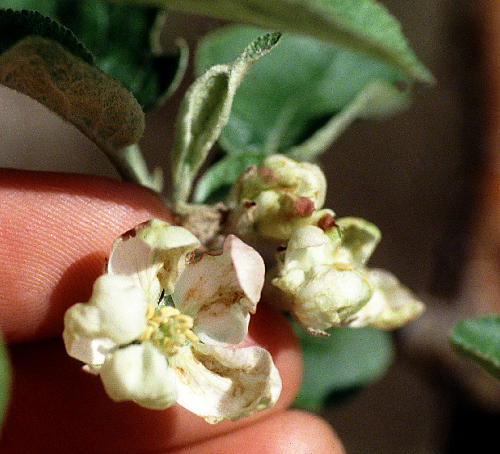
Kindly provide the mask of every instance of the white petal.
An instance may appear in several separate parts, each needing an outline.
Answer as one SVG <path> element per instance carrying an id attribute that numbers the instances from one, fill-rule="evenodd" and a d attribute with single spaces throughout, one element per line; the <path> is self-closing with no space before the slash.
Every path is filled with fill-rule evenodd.
<path id="1" fill-rule="evenodd" d="M 369 270 L 368 274 L 374 285 L 374 293 L 368 302 L 362 309 L 352 316 L 352 321 L 349 322 L 349 326 L 358 327 L 369 325 L 379 329 L 395 329 L 405 324 L 422 313 L 425 308 L 424 304 L 413 295 L 408 288 L 402 285 L 396 277 L 387 271 L 381 270 Z"/>
<path id="2" fill-rule="evenodd" d="M 190 316 L 194 319 L 194 331 L 204 342 L 211 343 L 234 344 L 238 343 L 246 336 L 250 313 L 254 313 L 259 300 L 264 281 L 265 269 L 262 257 L 252 248 L 233 235 L 229 235 L 225 240 L 222 254 L 218 255 L 205 254 L 198 261 L 187 266 L 177 282 L 172 296 L 176 307 L 183 313 Z"/>
<path id="3" fill-rule="evenodd" d="M 108 273 L 130 276 L 137 280 L 152 303 L 156 303 L 160 295 L 162 288 L 169 294 L 173 291 L 174 284 L 185 265 L 186 256 L 200 245 L 199 241 L 187 229 L 177 226 L 172 226 L 165 222 L 157 220 L 152 220 L 146 223 L 141 224 L 120 237 L 113 243 L 108 264 Z"/>
<path id="4" fill-rule="evenodd" d="M 301 325 L 308 329 L 317 330 L 324 330 L 334 326 L 342 325 L 345 319 L 365 305 L 372 294 L 371 284 L 364 274 L 354 270 L 338 270 L 332 267 L 323 266 L 317 269 L 302 286 L 296 288 L 292 296 L 293 300 L 293 315 Z M 286 291 L 286 280 L 274 279 L 274 284 Z"/>
<path id="5" fill-rule="evenodd" d="M 319 227 L 308 225 L 295 230 L 289 240 L 285 254 L 284 267 L 285 270 L 296 268 L 306 271 L 315 266 L 322 265 L 332 265 L 334 262 L 334 244 L 328 235 L 323 232 Z"/>
<path id="6" fill-rule="evenodd" d="M 147 303 L 141 288 L 137 286 L 135 282 L 126 277 L 105 274 L 99 277 L 94 283 L 92 295 L 88 303 L 77 303 L 68 309 L 64 318 L 66 337 L 76 336 L 84 338 L 107 338 L 118 344 L 126 344 L 136 339 L 144 330 L 146 326 L 145 318 Z"/>
<path id="7" fill-rule="evenodd" d="M 260 347 L 250 347 L 238 349 L 230 349 L 222 347 L 197 344 L 190 348 L 186 347 L 170 359 L 170 365 L 175 370 L 178 381 L 178 403 L 190 411 L 204 418 L 210 423 L 216 423 L 226 419 L 234 420 L 248 416 L 260 410 L 272 407 L 278 399 L 282 386 L 280 377 L 269 353 Z"/>
<path id="8" fill-rule="evenodd" d="M 103 364 L 106 356 L 109 351 L 116 347 L 116 343 L 107 338 L 87 338 L 78 336 L 67 330 L 63 330 L 63 339 L 68 355 L 85 363 L 93 370 Z"/>
<path id="9" fill-rule="evenodd" d="M 176 381 L 175 374 L 168 366 L 166 358 L 150 343 L 134 344 L 117 350 L 107 357 L 99 372 L 107 394 L 116 402 L 131 400 L 146 408 L 157 409 L 164 409 L 174 404 L 177 398 Z"/>

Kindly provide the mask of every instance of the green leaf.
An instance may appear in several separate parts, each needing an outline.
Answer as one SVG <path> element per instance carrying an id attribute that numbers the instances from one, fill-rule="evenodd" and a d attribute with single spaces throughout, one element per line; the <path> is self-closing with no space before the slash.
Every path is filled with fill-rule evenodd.
<path id="1" fill-rule="evenodd" d="M 381 118 L 408 106 L 411 84 L 400 71 L 365 56 L 309 38 L 289 35 L 283 37 L 280 45 L 265 59 L 259 62 L 245 78 L 235 96 L 229 122 L 220 134 L 219 144 L 228 154 L 228 161 L 237 156 L 239 162 L 254 160 L 256 156 L 263 156 L 274 153 L 282 153 L 299 160 L 314 160 L 320 153 L 324 152 L 345 128 L 357 118 Z M 231 25 L 206 36 L 196 51 L 196 64 L 198 73 L 219 62 L 230 60 L 250 37 L 262 32 L 258 29 Z M 218 191 L 220 185 L 227 184 L 227 179 L 218 183 L 213 174 L 199 183 L 204 186 L 196 189 L 197 199 Z"/>
<path id="2" fill-rule="evenodd" d="M 92 53 L 96 61 L 96 65 L 107 74 L 121 81 L 126 88 L 131 91 L 146 111 L 162 102 L 184 72 L 187 61 L 187 46 L 178 45 L 178 51 L 170 55 L 163 52 L 159 43 L 153 40 L 158 18 L 158 9 L 126 5 L 108 4 L 96 1 L 87 1 L 69 2 L 65 0 L 58 0 L 55 18 L 70 29 L 87 47 Z"/>
<path id="3" fill-rule="evenodd" d="M 25 10 L 35 11 L 40 13 L 46 16 L 52 17 L 54 13 L 55 9 L 55 0 L 1 0 L 1 7 L 5 9 L 11 9 L 20 11 Z"/>
<path id="4" fill-rule="evenodd" d="M 325 407 L 334 395 L 342 395 L 352 390 L 366 386 L 380 379 L 386 372 L 393 359 L 394 349 L 392 337 L 390 333 L 369 328 L 338 328 L 329 330 L 330 337 L 314 337 L 305 332 L 301 327 L 294 323 L 295 332 L 299 338 L 303 353 L 304 372 L 301 386 L 293 406 L 313 411 L 317 411 Z"/>
<path id="5" fill-rule="evenodd" d="M 344 107 L 340 112 L 336 114 L 325 124 L 312 133 L 312 135 L 301 143 L 292 147 L 285 152 L 290 157 L 297 160 L 314 161 L 319 155 L 327 151 L 330 146 L 340 135 L 354 120 L 362 118 L 380 118 L 394 113 L 407 108 L 410 102 L 409 97 L 409 89 L 402 90 L 392 85 L 380 80 L 374 80 L 366 85 L 353 100 Z"/>
<path id="6" fill-rule="evenodd" d="M 36 11 L 16 11 L 9 9 L 0 9 L 0 29 L 2 32 L 0 35 L 0 55 L 22 39 L 28 36 L 36 36 L 53 40 L 63 46 L 73 55 L 90 64 L 93 64 L 93 58 L 90 53 L 68 28 L 64 27 L 52 19 Z"/>
<path id="7" fill-rule="evenodd" d="M 2 424 L 4 415 L 8 404 L 9 400 L 11 377 L 10 364 L 6 348 L 0 336 L 0 429 Z"/>
<path id="8" fill-rule="evenodd" d="M 215 65 L 210 68 L 202 75 L 195 80 L 186 93 L 181 104 L 176 126 L 176 131 L 174 145 L 172 153 L 173 201 L 177 203 L 185 203 L 189 196 L 194 178 L 207 156 L 209 151 L 219 136 L 220 132 L 228 120 L 236 90 L 243 78 L 254 62 L 274 48 L 282 36 L 278 33 L 271 33 L 260 37 L 251 42 L 240 55 L 232 63 Z"/>
<path id="9" fill-rule="evenodd" d="M 457 323 L 453 328 L 450 334 L 449 339 L 452 345 L 457 351 L 481 365 L 485 370 L 498 379 L 500 379 L 500 315 L 492 315 L 473 319 L 465 319 Z"/>
<path id="10" fill-rule="evenodd" d="M 384 6 L 373 0 L 250 0 L 243 1 L 224 0 L 133 0 L 134 3 L 154 5 L 173 8 L 251 24 L 264 28 L 298 33 L 347 47 L 398 68 L 414 79 L 430 82 L 434 81 L 433 76 L 419 61 L 410 48 L 401 30 L 400 24 L 387 10 Z"/>

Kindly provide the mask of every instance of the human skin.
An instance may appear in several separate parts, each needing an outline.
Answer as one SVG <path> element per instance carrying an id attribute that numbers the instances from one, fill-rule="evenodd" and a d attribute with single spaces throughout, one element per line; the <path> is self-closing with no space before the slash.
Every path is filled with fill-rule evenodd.
<path id="1" fill-rule="evenodd" d="M 239 421 L 211 425 L 177 405 L 163 411 L 148 410 L 131 403 L 114 403 L 106 395 L 99 379 L 82 371 L 80 363 L 66 355 L 61 337 L 64 311 L 74 303 L 89 300 L 93 282 L 101 273 L 112 242 L 117 236 L 139 223 L 153 217 L 173 221 L 161 200 L 146 188 L 103 177 L 0 169 L 0 289 L 0 328 L 9 346 L 14 376 L 11 400 L 0 440 L 0 453 L 158 453 L 169 452 L 186 454 L 219 453 L 344 453 L 343 448 L 328 424 L 316 416 L 288 409 L 299 386 L 301 373 L 301 358 L 298 344 L 285 318 L 262 302 L 251 321 L 246 344 L 261 345 L 270 351 L 283 380 L 283 392 L 275 407 Z"/>

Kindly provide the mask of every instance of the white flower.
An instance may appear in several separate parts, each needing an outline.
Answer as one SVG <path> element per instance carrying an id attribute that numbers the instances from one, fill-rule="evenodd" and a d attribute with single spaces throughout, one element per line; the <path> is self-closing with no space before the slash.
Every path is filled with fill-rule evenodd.
<path id="1" fill-rule="evenodd" d="M 185 229 L 154 220 L 120 236 L 113 245 L 106 273 L 97 279 L 90 302 L 77 304 L 66 311 L 63 337 L 68 354 L 86 363 L 85 369 L 99 375 L 109 396 L 115 401 L 132 400 L 147 408 L 164 409 L 176 402 L 212 423 L 227 419 L 235 420 L 274 405 L 281 391 L 281 379 L 269 353 L 260 347 L 227 348 L 242 341 L 247 334 L 250 315 L 255 312 L 264 281 L 264 263 L 259 254 L 233 235 L 227 237 L 221 253 L 204 255 L 197 259 L 188 259 L 199 245 L 197 239 Z"/>
<path id="2" fill-rule="evenodd" d="M 298 229 L 292 234 L 286 249 L 278 255 L 278 276 L 271 282 L 287 294 L 290 302 L 289 310 L 298 322 L 312 334 L 326 335 L 325 330 L 337 326 L 348 326 L 357 327 L 369 325 L 384 329 L 392 329 L 402 325 L 422 312 L 424 306 L 389 273 L 376 270 L 368 270 L 365 265 L 380 239 L 380 233 L 376 226 L 358 218 L 341 218 L 337 222 L 341 232 L 340 237 L 333 228 L 328 234 L 316 226 L 305 226 Z"/>
<path id="3" fill-rule="evenodd" d="M 259 167 L 253 166 L 243 172 L 233 186 L 227 203 L 231 211 L 229 221 L 233 230 L 244 236 L 250 236 L 256 233 L 260 236 L 275 241 L 287 240 L 295 229 L 304 225 L 317 225 L 323 219 L 333 219 L 333 211 L 326 209 L 320 210 L 324 203 L 327 185 L 325 176 L 319 166 L 306 162 L 297 162 L 285 156 L 275 154 L 265 158 Z"/>

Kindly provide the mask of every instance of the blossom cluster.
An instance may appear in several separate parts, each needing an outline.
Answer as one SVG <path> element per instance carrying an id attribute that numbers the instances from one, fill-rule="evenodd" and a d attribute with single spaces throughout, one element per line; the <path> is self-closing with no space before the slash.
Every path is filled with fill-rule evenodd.
<path id="1" fill-rule="evenodd" d="M 90 301 L 72 306 L 66 313 L 63 337 L 68 354 L 85 363 L 84 370 L 100 376 L 107 394 L 115 401 L 130 400 L 148 408 L 163 409 L 177 403 L 211 423 L 242 418 L 275 404 L 281 392 L 281 379 L 269 352 L 258 346 L 245 347 L 238 345 L 247 335 L 250 316 L 255 312 L 264 285 L 265 265 L 259 253 L 237 237 L 261 238 L 278 244 L 277 263 L 272 283 L 280 292 L 281 307 L 287 310 L 310 334 L 328 336 L 327 329 L 343 326 L 356 327 L 370 326 L 380 329 L 395 329 L 420 314 L 425 306 L 388 271 L 367 268 L 366 264 L 380 240 L 381 234 L 377 226 L 358 218 L 335 218 L 332 210 L 323 208 L 326 191 L 326 179 L 318 166 L 310 163 L 298 163 L 284 156 L 273 155 L 243 173 L 235 184 L 227 202 L 227 225 L 218 231 L 234 232 L 226 235 L 221 251 L 196 255 L 201 245 L 199 239 L 184 227 L 153 220 L 140 225 L 120 236 L 112 246 L 105 273 L 96 280 Z"/>
<path id="2" fill-rule="evenodd" d="M 326 179 L 320 167 L 311 163 L 300 163 L 282 155 L 272 155 L 264 160 L 259 167 L 251 167 L 243 173 L 233 187 L 228 203 L 232 210 L 232 223 L 236 231 L 243 236 L 257 235 L 278 242 L 283 246 L 277 256 L 277 275 L 271 282 L 283 292 L 281 305 L 289 311 L 300 324 L 312 334 L 325 335 L 328 328 L 343 326 L 360 327 L 369 325 L 381 329 L 395 329 L 420 314 L 424 308 L 423 304 L 389 272 L 367 268 L 366 263 L 380 240 L 381 234 L 377 226 L 358 218 L 347 218 L 335 219 L 333 210 L 323 208 L 326 192 Z"/>

